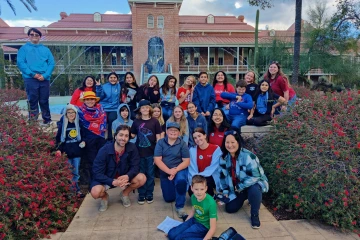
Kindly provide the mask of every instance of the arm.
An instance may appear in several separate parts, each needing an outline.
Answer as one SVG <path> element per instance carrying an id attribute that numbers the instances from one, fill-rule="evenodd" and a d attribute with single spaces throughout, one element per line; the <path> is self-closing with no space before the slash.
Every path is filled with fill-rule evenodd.
<path id="1" fill-rule="evenodd" d="M 252 154 L 255 159 L 254 159 L 248 154 L 244 156 L 240 156 L 245 153 L 240 152 L 240 154 L 237 161 L 242 161 L 241 158 L 245 158 L 242 160 L 245 161 L 246 171 L 247 172 L 251 172 L 251 176 L 245 173 L 246 175 L 247 176 L 241 178 L 241 180 L 237 185 L 238 190 L 241 191 L 253 185 L 261 180 L 261 172 L 263 172 L 263 170 L 261 166 L 258 158 L 256 155 Z M 239 179 L 241 177 L 237 176 L 238 180 Z"/>
<path id="2" fill-rule="evenodd" d="M 103 85 L 96 85 L 96 95 L 98 98 L 99 96 L 102 101 L 106 96 L 106 95 L 103 89 Z"/>
<path id="3" fill-rule="evenodd" d="M 192 207 L 190 212 L 189 212 L 188 216 L 185 221 L 186 221 L 193 217 L 195 212 L 195 211 L 194 207 Z"/>
<path id="4" fill-rule="evenodd" d="M 212 239 L 213 235 L 215 234 L 216 230 L 217 221 L 216 218 L 210 218 L 210 228 L 205 237 L 204 236 L 204 240 L 208 240 Z"/>
<path id="5" fill-rule="evenodd" d="M 78 89 L 76 89 L 73 94 L 70 101 L 70 104 L 76 105 L 77 103 L 77 101 L 80 97 L 80 90 Z"/>
<path id="6" fill-rule="evenodd" d="M 197 111 L 200 113 L 202 113 L 202 110 L 200 104 L 200 100 L 198 94 L 197 90 L 196 92 L 196 88 L 195 86 L 193 93 L 193 98 L 192 100 L 196 107 L 197 107 Z"/>
<path id="7" fill-rule="evenodd" d="M 154 162 L 159 168 L 159 169 L 168 174 L 172 174 L 170 173 L 170 169 L 163 163 L 162 158 L 161 156 L 157 157 L 154 157 Z"/>
<path id="8" fill-rule="evenodd" d="M 32 72 L 28 66 L 27 64 L 26 57 L 26 53 L 23 46 L 19 50 L 17 57 L 17 65 L 21 72 L 27 75 L 34 76 L 35 76 L 36 73 Z"/>
<path id="9" fill-rule="evenodd" d="M 237 98 L 236 98 L 238 95 L 234 93 L 224 92 L 223 92 L 220 94 L 221 98 L 226 99 L 231 101 L 233 100 L 237 100 Z"/>
<path id="10" fill-rule="evenodd" d="M 286 101 L 286 103 L 289 99 L 289 90 L 285 91 L 284 92 L 284 98 Z"/>
<path id="11" fill-rule="evenodd" d="M 239 102 L 236 102 L 236 104 L 242 108 L 247 109 L 252 109 L 253 107 L 253 103 L 252 99 L 250 95 L 247 94 L 243 96 L 243 101 Z"/>
<path id="12" fill-rule="evenodd" d="M 131 181 L 140 171 L 140 157 L 136 148 L 135 144 L 130 144 L 133 149 L 132 154 L 128 157 L 128 161 L 130 165 L 130 167 L 127 173 L 127 174 L 129 177 L 129 181 Z"/>
<path id="13" fill-rule="evenodd" d="M 185 100 L 190 93 L 190 90 L 186 90 L 185 92 L 182 92 L 179 94 L 180 91 L 178 89 L 177 97 L 179 104 L 180 104 L 185 101 Z"/>
<path id="14" fill-rule="evenodd" d="M 254 101 L 253 103 L 253 107 L 250 111 L 249 116 L 246 118 L 249 120 L 252 118 L 255 111 L 256 105 Z"/>
<path id="15" fill-rule="evenodd" d="M 44 79 L 50 79 L 52 73 L 55 66 L 55 63 L 54 58 L 50 50 L 47 47 L 48 52 L 47 63 L 48 63 L 48 67 L 46 71 L 43 75 Z"/>

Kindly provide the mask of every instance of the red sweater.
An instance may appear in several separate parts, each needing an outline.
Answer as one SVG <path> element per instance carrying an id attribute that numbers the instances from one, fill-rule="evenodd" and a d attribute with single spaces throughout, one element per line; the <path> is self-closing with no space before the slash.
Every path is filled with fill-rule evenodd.
<path id="1" fill-rule="evenodd" d="M 81 107 L 80 106 L 84 103 L 80 101 L 80 98 L 82 98 L 85 91 L 92 91 L 94 90 L 90 87 L 86 87 L 84 91 L 80 90 L 79 88 L 75 90 L 70 101 L 70 105 L 71 104 Z"/>
<path id="2" fill-rule="evenodd" d="M 224 99 L 220 97 L 221 93 L 225 91 L 224 86 L 225 85 L 216 84 L 214 88 L 215 94 L 215 98 L 216 102 L 221 101 L 225 104 L 227 104 L 231 101 L 230 100 Z M 227 91 L 225 92 L 235 93 L 235 89 L 229 82 L 227 85 Z"/>

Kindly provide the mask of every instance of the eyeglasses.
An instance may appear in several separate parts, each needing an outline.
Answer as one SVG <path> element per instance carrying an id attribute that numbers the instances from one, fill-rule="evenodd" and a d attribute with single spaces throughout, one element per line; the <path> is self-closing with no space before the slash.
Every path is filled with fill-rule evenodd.
<path id="1" fill-rule="evenodd" d="M 29 36 L 34 37 L 39 37 L 41 35 L 37 34 L 29 34 Z"/>
<path id="2" fill-rule="evenodd" d="M 67 114 L 75 114 L 75 112 L 67 112 Z"/>

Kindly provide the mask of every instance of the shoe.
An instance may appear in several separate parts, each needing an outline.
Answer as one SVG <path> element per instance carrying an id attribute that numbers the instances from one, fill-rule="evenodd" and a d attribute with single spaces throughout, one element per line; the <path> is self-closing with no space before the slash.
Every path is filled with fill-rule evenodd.
<path id="1" fill-rule="evenodd" d="M 143 205 L 145 202 L 145 198 L 143 197 L 139 197 L 137 202 L 139 203 L 137 204 Z"/>
<path id="2" fill-rule="evenodd" d="M 85 196 L 85 194 L 84 194 L 80 191 L 79 190 L 76 194 L 78 198 L 84 198 Z"/>
<path id="3" fill-rule="evenodd" d="M 107 196 L 106 200 L 104 200 L 102 199 L 100 203 L 100 206 L 99 211 L 102 212 L 106 211 L 108 208 L 108 200 L 109 196 L 106 192 Z"/>
<path id="4" fill-rule="evenodd" d="M 120 195 L 120 200 L 121 200 L 124 207 L 126 207 L 126 208 L 131 206 L 131 204 L 130 200 L 128 196 L 123 196 L 122 193 L 122 191 Z"/>
<path id="5" fill-rule="evenodd" d="M 153 197 L 151 196 L 147 197 L 146 196 L 146 200 L 148 204 L 150 204 L 154 202 Z"/>
<path id="6" fill-rule="evenodd" d="M 186 215 L 188 215 L 184 209 L 185 208 L 178 208 L 180 209 L 176 209 L 176 212 L 179 218 L 182 218 Z"/>
<path id="7" fill-rule="evenodd" d="M 49 122 L 44 122 L 40 123 L 40 126 L 43 127 L 49 127 L 51 125 L 51 121 L 47 121 Z"/>
<path id="8" fill-rule="evenodd" d="M 257 229 L 261 228 L 260 227 L 260 224 L 259 215 L 251 215 L 251 222 L 252 228 Z"/>

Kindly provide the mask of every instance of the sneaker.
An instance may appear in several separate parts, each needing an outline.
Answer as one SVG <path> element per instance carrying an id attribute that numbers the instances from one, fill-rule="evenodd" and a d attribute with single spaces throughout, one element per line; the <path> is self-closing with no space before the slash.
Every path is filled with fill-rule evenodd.
<path id="1" fill-rule="evenodd" d="M 257 229 L 261 228 L 260 227 L 260 224 L 259 215 L 251 215 L 251 222 L 252 228 Z"/>
<path id="2" fill-rule="evenodd" d="M 78 198 L 84 198 L 85 196 L 85 194 L 84 194 L 80 191 L 79 190 L 76 194 Z"/>
<path id="3" fill-rule="evenodd" d="M 121 200 L 124 207 L 126 207 L 126 208 L 131 206 L 131 204 L 130 200 L 128 196 L 123 196 L 122 193 L 122 191 L 120 195 L 120 200 Z"/>
<path id="4" fill-rule="evenodd" d="M 104 200 L 102 199 L 100 203 L 100 206 L 99 211 L 102 212 L 106 211 L 108 208 L 108 200 L 109 196 L 106 192 L 107 197 L 106 200 Z"/>
<path id="5" fill-rule="evenodd" d="M 146 200 L 148 204 L 150 204 L 154 202 L 153 197 L 151 196 L 147 197 L 146 196 Z"/>
<path id="6" fill-rule="evenodd" d="M 137 204 L 143 205 L 145 202 L 145 198 L 143 197 L 139 197 L 137 202 L 139 203 Z"/>
<path id="7" fill-rule="evenodd" d="M 49 127 L 51 125 L 51 121 L 47 122 L 44 122 L 40 123 L 40 126 L 43 127 Z"/>
<path id="8" fill-rule="evenodd" d="M 176 209 L 176 212 L 179 218 L 182 218 L 186 215 L 188 215 L 184 209 L 185 208 L 178 208 L 180 209 Z"/>

